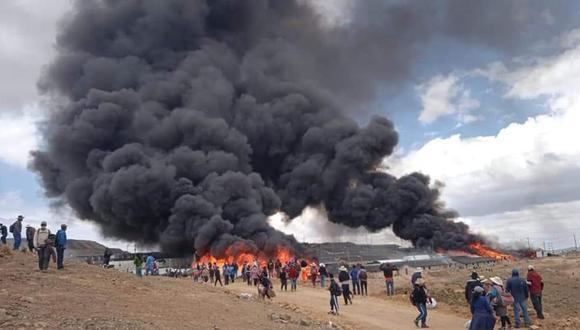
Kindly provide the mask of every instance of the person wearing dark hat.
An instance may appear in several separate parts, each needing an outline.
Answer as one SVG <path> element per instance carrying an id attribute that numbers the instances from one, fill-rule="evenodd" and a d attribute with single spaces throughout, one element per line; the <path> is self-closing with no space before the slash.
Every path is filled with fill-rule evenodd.
<path id="1" fill-rule="evenodd" d="M 0 224 L 0 242 L 5 245 L 6 244 L 6 238 L 8 234 L 8 230 L 6 226 L 4 226 L 1 222 Z"/>
<path id="2" fill-rule="evenodd" d="M 464 295 L 466 300 L 468 304 L 471 304 L 473 291 L 475 287 L 480 287 L 484 288 L 479 278 L 479 276 L 477 272 L 472 272 L 471 274 L 471 278 L 466 282 Z"/>
<path id="3" fill-rule="evenodd" d="M 51 233 L 47 226 L 46 221 L 42 221 L 41 226 L 36 232 L 34 238 L 34 246 L 38 252 L 38 256 L 39 268 L 42 271 L 46 271 L 48 268 L 49 259 L 51 254 L 48 249 L 53 247 L 48 246 L 48 240 Z"/>
<path id="4" fill-rule="evenodd" d="M 13 235 L 14 240 L 13 249 L 15 250 L 19 250 L 20 248 L 21 241 L 22 223 L 24 217 L 20 214 L 17 219 L 10 227 L 10 231 Z"/>
<path id="5" fill-rule="evenodd" d="M 411 295 L 411 300 L 413 304 L 419 310 L 419 314 L 413 321 L 416 327 L 428 328 L 427 321 L 427 310 L 426 305 L 428 300 L 428 296 L 425 287 L 425 282 L 423 278 L 419 278 L 413 283 L 414 287 L 413 291 Z M 421 322 L 421 325 L 418 324 Z"/>
<path id="6" fill-rule="evenodd" d="M 29 225 L 27 225 L 26 228 L 26 237 L 28 245 L 29 250 L 30 252 L 34 252 L 34 242 L 33 242 L 36 229 L 33 227 Z"/>
<path id="7" fill-rule="evenodd" d="M 66 236 L 67 225 L 62 223 L 61 228 L 61 229 L 57 231 L 56 236 L 56 242 L 55 242 L 57 253 L 57 269 L 59 269 L 60 270 L 64 268 L 63 262 L 64 256 L 64 250 L 66 249 L 67 245 L 67 234 Z"/>

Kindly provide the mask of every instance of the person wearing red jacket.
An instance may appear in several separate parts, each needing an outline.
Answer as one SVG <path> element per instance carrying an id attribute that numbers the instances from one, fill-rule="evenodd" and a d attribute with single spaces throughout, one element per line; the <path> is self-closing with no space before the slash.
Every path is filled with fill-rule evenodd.
<path id="1" fill-rule="evenodd" d="M 544 319 L 542 307 L 542 293 L 544 285 L 543 280 L 539 273 L 535 270 L 534 266 L 530 265 L 528 267 L 527 280 L 529 287 L 530 295 L 533 306 L 539 319 Z"/>
<path id="2" fill-rule="evenodd" d="M 297 281 L 299 274 L 298 276 L 299 273 L 295 264 L 293 263 L 289 265 L 288 270 L 288 277 L 290 278 L 291 284 L 291 291 L 296 291 L 297 289 Z"/>

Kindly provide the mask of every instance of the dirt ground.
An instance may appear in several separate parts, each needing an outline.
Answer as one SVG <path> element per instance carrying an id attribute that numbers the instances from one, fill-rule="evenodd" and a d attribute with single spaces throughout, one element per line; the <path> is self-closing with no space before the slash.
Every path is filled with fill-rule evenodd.
<path id="1" fill-rule="evenodd" d="M 36 256 L 25 253 L 12 253 L 0 249 L 0 329 L 7 329 L 308 329 L 415 329 L 412 320 L 418 312 L 408 301 L 408 279 L 402 276 L 395 279 L 398 295 L 386 298 L 381 274 L 370 274 L 369 297 L 355 296 L 353 305 L 341 306 L 341 316 L 328 315 L 329 295 L 326 290 L 308 285 L 300 285 L 297 293 L 280 292 L 275 281 L 277 296 L 273 300 L 264 302 L 256 297 L 256 289 L 239 281 L 226 287 L 215 287 L 201 283 L 194 283 L 189 279 L 176 279 L 164 277 L 151 277 L 137 278 L 133 275 L 80 263 L 67 263 L 65 271 L 56 271 L 53 264 L 47 274 L 36 271 Z M 534 264 L 545 280 L 545 312 L 547 319 L 541 322 L 533 318 L 537 327 L 543 329 L 580 329 L 580 322 L 575 314 L 580 301 L 577 279 L 580 269 L 580 257 L 537 259 Z M 462 288 L 470 270 L 444 270 L 425 274 L 430 292 L 439 301 L 439 307 L 429 311 L 428 322 L 432 329 L 462 329 L 469 316 L 467 307 L 462 298 Z M 515 264 L 523 270 L 530 261 L 496 266 L 493 270 L 479 270 L 482 275 L 498 275 L 505 279 Z M 251 299 L 240 298 L 241 293 L 252 293 Z"/>

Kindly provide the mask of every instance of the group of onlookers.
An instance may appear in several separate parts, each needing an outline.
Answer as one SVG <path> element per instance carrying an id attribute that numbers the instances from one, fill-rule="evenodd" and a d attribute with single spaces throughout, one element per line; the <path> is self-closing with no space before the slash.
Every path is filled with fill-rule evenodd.
<path id="1" fill-rule="evenodd" d="M 37 229 L 30 225 L 26 225 L 24 234 L 27 241 L 27 247 L 30 252 L 37 252 L 38 256 L 38 260 L 39 270 L 47 272 L 51 258 L 56 263 L 59 270 L 64 269 L 64 252 L 67 246 L 67 236 L 66 232 L 67 228 L 67 224 L 62 224 L 60 229 L 54 235 L 47 227 L 47 221 L 42 221 L 39 228 Z M 19 215 L 14 223 L 8 228 L 0 223 L 0 240 L 2 244 L 7 244 L 6 238 L 9 231 L 13 236 L 13 250 L 21 250 L 24 215 Z"/>
<path id="2" fill-rule="evenodd" d="M 529 265 L 526 278 L 521 277 L 517 268 L 512 269 L 511 277 L 506 280 L 505 287 L 503 281 L 500 277 L 496 276 L 487 279 L 479 276 L 475 271 L 471 275 L 471 279 L 466 283 L 465 290 L 465 296 L 466 300 L 469 304 L 472 315 L 470 326 L 470 330 L 493 330 L 496 322 L 496 316 L 500 321 L 502 330 L 511 327 L 512 323 L 508 315 L 508 309 L 511 305 L 513 309 L 515 328 L 520 328 L 521 324 L 520 313 L 523 318 L 524 326 L 528 327 L 532 324 L 531 319 L 528 313 L 527 304 L 528 299 L 531 299 L 534 308 L 539 319 L 544 319 L 542 304 L 542 293 L 544 285 L 542 277 L 535 269 L 533 265 Z"/>

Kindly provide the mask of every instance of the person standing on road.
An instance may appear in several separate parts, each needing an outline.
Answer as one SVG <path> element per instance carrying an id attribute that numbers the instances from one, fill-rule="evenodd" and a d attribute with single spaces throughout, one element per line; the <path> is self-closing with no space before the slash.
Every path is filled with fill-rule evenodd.
<path id="1" fill-rule="evenodd" d="M 350 275 L 352 283 L 353 289 L 353 295 L 360 295 L 360 285 L 358 276 L 359 272 L 359 268 L 356 265 L 352 265 L 352 267 L 350 271 Z"/>
<path id="2" fill-rule="evenodd" d="M 534 266 L 530 265 L 528 267 L 527 280 L 529 287 L 530 295 L 533 306 L 539 319 L 544 319 L 542 304 L 542 293 L 544 285 L 543 280 L 539 273 L 535 270 Z"/>
<path id="3" fill-rule="evenodd" d="M 338 279 L 341 284 L 343 297 L 346 306 L 349 302 L 352 304 L 351 292 L 350 291 L 349 285 L 350 281 L 350 277 L 348 272 L 345 266 L 341 266 L 339 269 L 339 274 Z"/>
<path id="4" fill-rule="evenodd" d="M 1 244 L 7 245 L 6 240 L 8 234 L 8 230 L 6 226 L 4 226 L 1 222 L 0 225 L 0 240 Z"/>
<path id="5" fill-rule="evenodd" d="M 388 263 L 387 263 L 382 266 L 381 267 L 385 279 L 386 291 L 388 296 L 394 295 L 394 271 L 398 269 L 397 268 Z"/>
<path id="6" fill-rule="evenodd" d="M 279 271 L 278 272 L 281 284 L 281 290 L 279 291 L 285 290 L 283 291 L 287 291 L 287 274 L 286 267 L 281 267 Z"/>
<path id="7" fill-rule="evenodd" d="M 527 300 L 529 296 L 528 286 L 525 280 L 519 276 L 519 270 L 516 268 L 512 268 L 512 277 L 507 281 L 506 288 L 506 292 L 511 294 L 514 299 L 514 305 L 513 307 L 514 311 L 515 327 L 518 328 L 520 327 L 521 321 L 519 317 L 519 310 L 521 309 L 523 314 L 525 327 L 530 327 L 530 321 L 527 309 Z"/>
<path id="8" fill-rule="evenodd" d="M 320 263 L 318 273 L 319 273 L 321 286 L 323 288 L 325 288 L 325 281 L 328 276 L 328 273 L 326 267 L 324 263 Z"/>
<path id="9" fill-rule="evenodd" d="M 48 269 L 48 265 L 50 256 L 50 251 L 48 251 L 49 247 L 47 242 L 50 234 L 51 236 L 50 230 L 47 229 L 47 225 L 46 221 L 41 221 L 41 226 L 36 232 L 33 241 L 34 246 L 38 252 L 38 258 L 39 268 L 41 271 L 45 271 Z"/>
<path id="10" fill-rule="evenodd" d="M 316 265 L 314 262 L 311 264 L 310 271 L 310 276 L 312 283 L 313 287 L 316 287 L 316 282 L 318 274 L 318 270 Z"/>
<path id="11" fill-rule="evenodd" d="M 358 274 L 360 283 L 361 295 L 363 295 L 368 296 L 368 274 L 364 266 L 361 266 Z"/>
<path id="12" fill-rule="evenodd" d="M 221 276 L 219 267 L 214 263 L 214 275 L 215 277 L 214 286 L 217 286 L 218 281 L 219 282 L 221 287 L 222 286 L 223 286 L 221 279 Z"/>
<path id="13" fill-rule="evenodd" d="M 476 286 L 473 290 L 472 297 L 472 301 L 470 305 L 470 309 L 472 314 L 472 317 L 469 330 L 493 330 L 495 326 L 496 320 L 494 316 L 493 311 L 485 295 L 484 289 L 480 286 Z"/>
<path id="14" fill-rule="evenodd" d="M 503 282 L 500 277 L 495 276 L 490 278 L 493 284 L 493 286 L 490 293 L 488 293 L 491 303 L 496 315 L 500 318 L 501 322 L 501 326 L 500 330 L 506 330 L 508 326 L 511 328 L 511 322 L 507 314 L 507 305 L 511 303 L 505 299 L 504 296 Z"/>
<path id="15" fill-rule="evenodd" d="M 142 277 L 142 272 L 143 260 L 141 256 L 140 255 L 136 255 L 134 258 L 133 262 L 135 266 L 136 276 L 141 277 Z"/>
<path id="16" fill-rule="evenodd" d="M 329 274 L 330 282 L 329 290 L 330 292 L 330 310 L 329 314 L 339 315 L 339 306 L 338 297 L 341 293 L 341 289 L 337 282 L 335 280 L 333 274 Z"/>
<path id="17" fill-rule="evenodd" d="M 425 288 L 425 282 L 422 278 L 418 278 L 414 283 L 414 289 L 411 296 L 411 301 L 418 310 L 419 314 L 413 321 L 416 327 L 419 327 L 419 322 L 421 322 L 421 328 L 428 328 L 426 323 L 427 317 L 427 310 L 426 306 L 427 302 L 427 294 Z"/>
<path id="18" fill-rule="evenodd" d="M 29 225 L 26 226 L 26 230 L 25 232 L 29 250 L 30 252 L 34 252 L 35 251 L 34 244 L 34 238 L 36 230 L 35 228 Z"/>
<path id="19" fill-rule="evenodd" d="M 55 240 L 56 239 L 55 243 L 57 255 L 57 269 L 61 271 L 64 267 L 63 263 L 64 257 L 64 250 L 66 249 L 67 245 L 67 234 L 66 236 L 67 225 L 62 223 L 61 228 L 61 229 L 57 231 Z"/>
<path id="20" fill-rule="evenodd" d="M 13 250 L 19 250 L 20 248 L 21 242 L 22 222 L 24 217 L 20 214 L 17 219 L 10 227 L 10 231 L 13 235 L 14 242 L 13 245 Z"/>
<path id="21" fill-rule="evenodd" d="M 153 275 L 153 271 L 155 260 L 155 259 L 152 255 L 148 255 L 145 262 L 146 274 L 146 276 Z"/>
<path id="22" fill-rule="evenodd" d="M 475 287 L 483 287 L 483 286 L 479 278 L 479 276 L 477 272 L 472 272 L 469 280 L 466 282 L 464 290 L 464 294 L 467 304 L 471 306 L 472 301 L 472 297 Z"/>
<path id="23" fill-rule="evenodd" d="M 297 282 L 299 274 L 295 264 L 290 264 L 288 267 L 288 275 L 290 279 L 291 283 L 291 292 L 297 290 Z"/>

